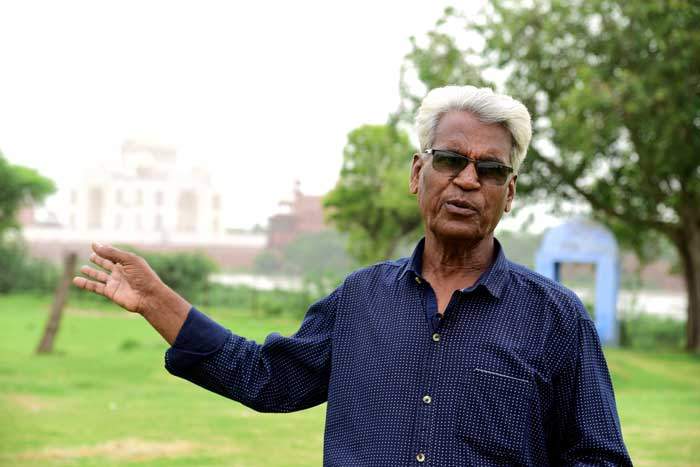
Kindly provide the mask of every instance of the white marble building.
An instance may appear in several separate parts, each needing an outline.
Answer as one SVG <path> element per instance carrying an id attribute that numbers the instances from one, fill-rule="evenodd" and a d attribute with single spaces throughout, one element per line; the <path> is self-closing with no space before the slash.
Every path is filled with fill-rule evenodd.
<path id="1" fill-rule="evenodd" d="M 204 247 L 228 247 L 258 250 L 264 247 L 266 240 L 265 234 L 239 233 L 227 233 L 222 222 L 224 203 L 220 192 L 212 185 L 209 173 L 205 169 L 188 167 L 177 164 L 176 152 L 172 147 L 136 141 L 127 141 L 122 146 L 121 157 L 117 163 L 105 163 L 101 166 L 82 169 L 82 175 L 72 184 L 60 185 L 56 203 L 48 216 L 51 222 L 34 222 L 23 226 L 23 235 L 34 250 L 45 250 L 47 242 L 66 245 L 88 244 L 93 241 L 127 244 L 148 248 L 173 249 Z"/>

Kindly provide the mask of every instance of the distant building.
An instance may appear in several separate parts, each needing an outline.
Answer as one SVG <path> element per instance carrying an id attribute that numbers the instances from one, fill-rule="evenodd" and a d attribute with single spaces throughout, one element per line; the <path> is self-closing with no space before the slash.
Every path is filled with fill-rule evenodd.
<path id="1" fill-rule="evenodd" d="M 322 196 L 314 196 L 304 195 L 300 189 L 300 183 L 296 181 L 292 201 L 281 201 L 280 205 L 284 207 L 286 212 L 275 215 L 269 218 L 267 247 L 278 249 L 290 243 L 300 235 L 306 233 L 316 233 L 328 228 L 324 222 Z"/>
<path id="2" fill-rule="evenodd" d="M 190 169 L 178 166 L 175 149 L 167 146 L 136 141 L 128 141 L 123 144 L 119 164 L 86 169 L 78 185 L 61 187 L 59 194 L 63 201 L 63 209 L 45 216 L 52 221 L 32 222 L 32 213 L 23 212 L 24 236 L 34 254 L 57 261 L 67 250 L 86 248 L 93 241 L 127 244 L 151 250 L 183 250 L 200 249 L 207 252 L 224 267 L 250 266 L 267 241 L 263 233 L 228 233 L 222 224 L 223 202 L 221 193 L 212 186 L 209 173 L 203 168 Z"/>
<path id="3" fill-rule="evenodd" d="M 70 195 L 68 227 L 73 234 L 94 236 L 99 235 L 117 236 L 125 242 L 166 243 L 173 241 L 180 243 L 188 239 L 195 242 L 210 241 L 224 233 L 220 219 L 221 207 L 221 196 L 210 184 L 209 174 L 201 169 L 183 171 L 176 164 L 176 153 L 174 149 L 164 146 L 128 141 L 122 147 L 121 167 L 93 169 L 87 173 L 83 183 L 70 189 Z"/>

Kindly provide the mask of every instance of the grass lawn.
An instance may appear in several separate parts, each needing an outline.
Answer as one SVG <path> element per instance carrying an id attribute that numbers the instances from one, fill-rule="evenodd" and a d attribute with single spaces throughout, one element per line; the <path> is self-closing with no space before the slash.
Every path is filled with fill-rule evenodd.
<path id="1" fill-rule="evenodd" d="M 105 304 L 74 304 L 67 310 L 53 356 L 33 355 L 48 314 L 50 298 L 0 295 L 0 465 L 15 466 L 57 465 L 68 466 L 150 465 L 157 466 L 292 466 L 321 465 L 325 405 L 299 413 L 280 415 L 260 414 L 168 374 L 163 367 L 163 354 L 167 346 L 142 318 Z M 700 465 L 700 358 L 680 354 L 644 353 L 609 348 L 606 353 L 614 381 L 625 438 L 636 465 Z M 241 311 L 213 309 L 205 310 L 218 321 L 248 337 L 260 341 L 270 332 L 294 333 L 299 323 L 292 318 L 252 318 Z"/>

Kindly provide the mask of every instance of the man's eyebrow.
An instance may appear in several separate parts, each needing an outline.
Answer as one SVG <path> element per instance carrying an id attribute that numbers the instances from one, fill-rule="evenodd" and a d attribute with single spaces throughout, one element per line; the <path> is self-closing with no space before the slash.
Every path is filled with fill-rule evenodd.
<path id="1" fill-rule="evenodd" d="M 489 154 L 486 154 L 479 158 L 479 160 L 490 161 L 496 162 L 503 163 L 503 160 L 498 156 L 493 155 Z"/>

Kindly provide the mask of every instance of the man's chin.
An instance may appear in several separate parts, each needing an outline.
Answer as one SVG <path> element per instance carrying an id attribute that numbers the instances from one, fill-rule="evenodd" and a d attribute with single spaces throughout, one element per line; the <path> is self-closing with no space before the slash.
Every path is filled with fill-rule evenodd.
<path id="1" fill-rule="evenodd" d="M 463 223 L 447 223 L 435 227 L 432 231 L 435 237 L 441 240 L 470 243 L 477 243 L 483 239 L 485 235 L 476 225 L 466 225 Z"/>

